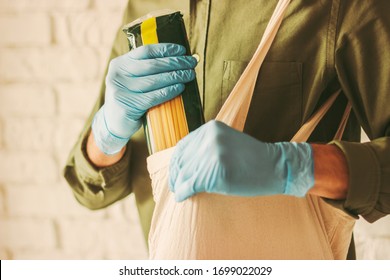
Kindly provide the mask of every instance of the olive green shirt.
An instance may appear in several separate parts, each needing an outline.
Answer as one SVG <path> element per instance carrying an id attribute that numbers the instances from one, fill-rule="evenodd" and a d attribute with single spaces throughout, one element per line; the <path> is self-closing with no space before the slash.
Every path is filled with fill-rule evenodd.
<path id="1" fill-rule="evenodd" d="M 335 90 L 341 88 L 343 92 L 312 135 L 308 142 L 330 143 L 333 139 L 348 99 L 353 107 L 342 141 L 332 142 L 344 152 L 349 166 L 349 190 L 346 200 L 329 202 L 356 217 L 362 216 L 371 223 L 390 213 L 390 16 L 390 0 L 292 0 L 275 40 L 260 71 L 244 131 L 262 141 L 289 141 L 298 129 Z M 189 2 L 189 22 L 187 26 L 192 52 L 201 56 L 196 71 L 206 120 L 213 119 L 253 55 L 278 0 L 248 0 L 244 1 L 230 0 L 195 0 Z M 145 237 L 148 233 L 154 204 L 146 165 L 147 149 L 142 129 L 134 135 L 128 145 L 124 157 L 116 164 L 107 168 L 97 169 L 89 161 L 86 155 L 85 146 L 94 114 L 104 102 L 104 84 L 100 96 L 70 155 L 64 171 L 66 178 L 79 202 L 91 209 L 103 208 L 133 192 L 135 196 Z M 113 47 L 110 59 L 127 52 L 129 47 L 123 31 L 118 31 Z M 129 2 L 123 23 L 127 23 L 138 17 Z M 364 144 L 360 143 L 360 125 L 372 141 Z M 187 10 L 186 1 L 179 1 L 183 7 L 173 7 Z"/>

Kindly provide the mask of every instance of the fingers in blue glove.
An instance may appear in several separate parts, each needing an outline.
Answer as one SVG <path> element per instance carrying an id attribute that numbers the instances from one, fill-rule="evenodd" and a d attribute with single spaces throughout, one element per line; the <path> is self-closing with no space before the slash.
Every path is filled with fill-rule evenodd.
<path id="1" fill-rule="evenodd" d="M 291 143 L 287 142 L 271 143 L 265 143 L 233 129 L 217 121 L 210 121 L 184 138 L 179 142 L 171 159 L 169 181 L 170 189 L 174 192 L 177 201 L 181 201 L 199 192 L 204 192 L 243 196 L 251 196 L 285 194 L 297 196 L 304 196 L 314 183 L 314 174 L 311 147 L 308 143 Z"/>
<path id="2" fill-rule="evenodd" d="M 195 79 L 195 72 L 192 68 L 187 70 L 180 70 L 144 76 L 138 77 L 130 76 L 126 74 L 120 75 L 117 73 L 109 73 L 114 76 L 115 74 L 116 78 L 109 77 L 107 83 L 109 87 L 112 82 L 115 86 L 124 90 L 127 90 L 133 93 L 144 93 L 152 91 L 166 87 L 176 84 L 189 82 Z"/>
<path id="3" fill-rule="evenodd" d="M 224 150 L 224 146 L 221 142 L 221 138 L 220 129 L 227 126 L 220 122 L 214 121 L 210 121 L 191 133 L 180 141 L 176 146 L 175 151 L 171 159 L 170 165 L 169 186 L 171 191 L 175 193 L 175 198 L 178 202 L 182 201 L 199 192 L 214 192 L 213 188 L 226 179 L 226 169 L 219 164 L 224 161 L 221 159 L 229 157 L 227 150 Z M 212 153 L 218 149 L 220 149 L 218 153 Z M 223 190 L 221 193 L 225 193 Z"/>
<path id="4" fill-rule="evenodd" d="M 197 64 L 197 60 L 193 57 L 185 54 L 185 49 L 182 45 L 168 44 L 154 44 L 152 45 L 148 45 L 142 46 L 114 59 L 110 62 L 109 69 L 114 69 L 126 74 L 128 76 L 138 77 L 173 71 L 193 69 Z M 177 50 L 166 53 L 162 52 L 166 49 L 169 50 Z M 114 72 L 111 78 L 115 79 L 116 77 Z"/>
<path id="5" fill-rule="evenodd" d="M 112 102 L 111 110 L 117 113 L 111 116 L 111 121 L 118 125 L 120 124 L 120 118 L 127 115 L 127 119 L 136 121 L 145 113 L 145 109 L 152 107 L 165 102 L 175 97 L 184 91 L 186 85 L 182 84 L 175 84 L 166 87 L 148 92 L 141 94 L 135 94 L 131 95 L 127 94 L 117 95 L 113 97 L 106 97 L 109 98 L 115 98 L 116 102 Z M 132 109 L 129 113 L 126 107 L 121 104 L 132 104 Z"/>

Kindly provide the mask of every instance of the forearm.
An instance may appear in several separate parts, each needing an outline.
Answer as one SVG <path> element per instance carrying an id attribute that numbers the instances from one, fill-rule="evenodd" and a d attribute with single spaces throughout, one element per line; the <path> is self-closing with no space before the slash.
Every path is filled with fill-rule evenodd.
<path id="1" fill-rule="evenodd" d="M 64 169 L 64 176 L 72 190 L 76 198 L 81 204 L 90 209 L 101 209 L 123 198 L 131 192 L 129 168 L 130 156 L 131 156 L 130 149 L 127 149 L 121 159 L 115 164 L 105 167 L 98 168 L 91 160 L 87 154 L 87 144 L 90 140 L 90 131 L 88 130 L 83 132 L 73 149 Z"/>
<path id="2" fill-rule="evenodd" d="M 93 135 L 92 130 L 91 131 L 88 138 L 86 148 L 87 155 L 92 164 L 97 167 L 105 167 L 110 166 L 118 162 L 123 156 L 126 150 L 126 146 L 123 147 L 121 151 L 116 154 L 112 155 L 107 155 L 102 152 L 97 146 Z"/>
<path id="3" fill-rule="evenodd" d="M 342 151 L 336 145 L 328 145 L 312 144 L 314 163 L 314 186 L 309 191 L 309 193 L 323 197 L 333 199 L 345 199 L 347 195 L 349 182 L 348 166 L 346 159 Z"/>

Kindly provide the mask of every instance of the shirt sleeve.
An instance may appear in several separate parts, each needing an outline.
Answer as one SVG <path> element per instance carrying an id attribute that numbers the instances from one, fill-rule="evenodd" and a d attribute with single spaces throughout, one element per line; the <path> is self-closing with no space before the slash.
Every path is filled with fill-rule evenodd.
<path id="1" fill-rule="evenodd" d="M 332 142 L 344 152 L 349 166 L 349 191 L 345 201 L 340 202 L 345 209 L 353 214 L 362 216 L 369 222 L 373 222 L 390 213 L 390 79 L 390 54 L 388 50 L 390 45 L 390 17 L 386 14 L 390 9 L 390 1 L 368 1 L 363 3 L 359 1 L 344 1 L 340 9 L 339 32 L 335 56 L 335 67 L 343 90 L 353 107 L 353 111 L 359 122 L 371 141 L 366 143 L 355 143 L 343 141 Z"/>
<path id="2" fill-rule="evenodd" d="M 126 196 L 132 191 L 129 176 L 130 172 L 128 172 L 130 164 L 131 147 L 131 143 L 128 144 L 126 152 L 122 159 L 117 163 L 108 167 L 99 169 L 93 166 L 86 154 L 86 141 L 89 135 L 93 118 L 95 114 L 104 103 L 105 84 L 103 80 L 101 87 L 99 96 L 90 114 L 78 139 L 70 153 L 64 171 L 64 176 L 71 188 L 77 200 L 83 205 L 91 209 L 99 209 L 105 207 Z M 108 62 L 114 58 L 125 53 L 129 50 L 126 37 L 120 28 L 116 35 Z M 134 17 L 132 13 L 131 1 L 130 0 L 123 17 L 123 24 L 130 22 Z M 105 72 L 107 74 L 108 65 Z"/>

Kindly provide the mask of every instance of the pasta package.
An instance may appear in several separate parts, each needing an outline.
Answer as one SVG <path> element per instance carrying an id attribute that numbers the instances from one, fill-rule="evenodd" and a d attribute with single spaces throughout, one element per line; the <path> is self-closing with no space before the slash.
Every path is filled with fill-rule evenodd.
<path id="1" fill-rule="evenodd" d="M 150 154 L 152 154 L 166 149 L 175 146 L 177 142 L 190 132 L 196 129 L 204 123 L 204 117 L 197 83 L 196 79 L 185 84 L 185 89 L 182 94 L 171 100 L 149 109 L 144 118 L 144 128 Z M 186 31 L 182 15 L 179 11 L 164 10 L 151 13 L 132 22 L 124 26 L 123 30 L 128 38 L 130 51 L 140 46 L 158 43 L 174 43 L 182 45 L 187 49 L 187 55 L 191 55 Z"/>

